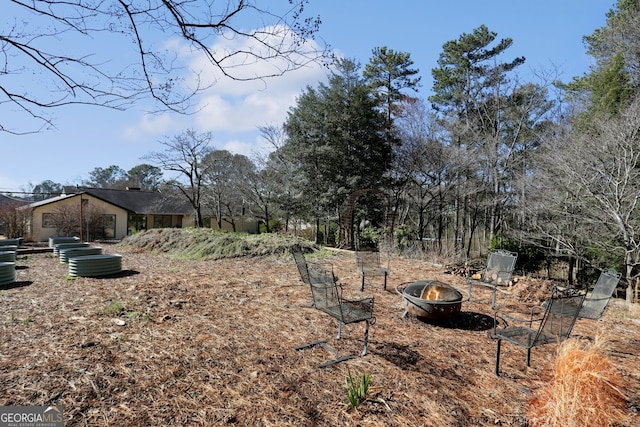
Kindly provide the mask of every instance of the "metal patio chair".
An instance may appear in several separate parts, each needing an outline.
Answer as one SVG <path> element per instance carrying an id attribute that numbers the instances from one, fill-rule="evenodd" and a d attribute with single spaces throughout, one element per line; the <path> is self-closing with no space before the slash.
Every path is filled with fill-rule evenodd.
<path id="1" fill-rule="evenodd" d="M 494 316 L 494 329 L 490 333 L 490 337 L 497 340 L 497 344 L 495 364 L 495 375 L 500 376 L 499 364 L 502 340 L 527 349 L 526 367 L 530 367 L 531 348 L 550 343 L 560 343 L 569 336 L 584 302 L 586 293 L 582 291 L 570 290 L 560 291 L 554 287 L 551 297 L 544 305 L 532 308 L 528 319 L 517 318 L 497 311 Z M 499 323 L 503 326 L 498 327 Z M 513 326 L 508 323 L 512 322 Z"/>
<path id="2" fill-rule="evenodd" d="M 383 287 L 385 291 L 387 287 L 388 267 L 381 266 L 380 252 L 376 251 L 356 251 L 356 261 L 357 269 L 361 272 L 362 278 L 361 287 L 361 291 L 364 291 L 365 283 L 366 276 L 383 276 Z"/>
<path id="3" fill-rule="evenodd" d="M 302 282 L 308 285 L 310 285 L 308 269 L 307 268 L 307 262 L 303 252 L 300 246 L 296 245 L 290 248 L 290 252 L 293 257 L 300 275 Z"/>
<path id="4" fill-rule="evenodd" d="M 307 285 L 311 286 L 310 285 L 308 266 L 309 260 L 308 262 L 302 250 L 302 249 L 298 244 L 290 248 L 290 252 L 293 257 L 300 275 L 301 281 Z M 335 275 L 333 270 L 333 266 L 330 262 L 320 261 L 314 261 L 313 264 L 320 266 L 331 273 L 332 277 L 337 281 L 337 277 Z M 310 305 L 313 308 L 313 299 Z"/>
<path id="5" fill-rule="evenodd" d="M 614 270 L 603 270 L 600 275 L 596 284 L 586 298 L 578 317 L 596 320 L 600 319 L 611 297 L 621 278 L 621 273 Z"/>
<path id="6" fill-rule="evenodd" d="M 492 291 L 491 304 L 491 308 L 495 308 L 496 297 L 496 293 L 500 286 L 507 286 L 509 283 L 514 270 L 518 254 L 517 253 L 504 250 L 495 250 L 489 254 L 486 268 L 480 272 L 480 278 L 467 277 L 470 295 L 472 286 L 476 285 L 490 288 Z"/>
<path id="7" fill-rule="evenodd" d="M 367 353 L 369 330 L 370 325 L 376 322 L 373 315 L 374 297 L 368 297 L 357 300 L 348 300 L 343 298 L 342 287 L 336 281 L 332 273 L 321 266 L 313 263 L 307 263 L 307 267 L 313 299 L 314 307 L 336 319 L 338 323 L 338 330 L 337 339 L 341 339 L 342 325 L 347 324 L 365 322 L 363 350 L 360 355 L 364 357 Z M 296 347 L 296 351 L 320 345 L 335 354 L 337 358 L 318 366 L 322 368 L 356 357 L 355 355 L 343 356 L 335 349 L 328 345 L 325 339 Z"/>

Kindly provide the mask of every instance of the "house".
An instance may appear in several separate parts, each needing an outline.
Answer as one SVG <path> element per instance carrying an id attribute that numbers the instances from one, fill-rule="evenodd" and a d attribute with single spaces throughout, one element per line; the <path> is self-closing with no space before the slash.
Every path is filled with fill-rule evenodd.
<path id="1" fill-rule="evenodd" d="M 193 226 L 195 217 L 192 207 L 186 200 L 154 191 L 144 191 L 137 188 L 129 188 L 124 190 L 80 187 L 65 187 L 64 192 L 59 196 L 32 203 L 24 207 L 30 210 L 30 217 L 28 235 L 32 241 L 44 241 L 53 236 L 75 235 L 84 240 L 109 239 L 120 239 L 137 231 L 149 228 L 184 227 Z M 80 227 L 80 218 L 82 218 L 82 227 Z"/>
<path id="2" fill-rule="evenodd" d="M 80 187 L 65 187 L 61 195 L 26 205 L 22 209 L 30 210 L 30 218 L 26 235 L 31 241 L 45 241 L 54 236 L 79 236 L 82 240 L 111 239 L 120 240 L 130 234 L 151 228 L 178 228 L 195 226 L 195 216 L 193 207 L 182 197 L 155 191 L 144 191 L 137 188 L 115 189 Z M 254 233 L 259 232 L 258 222 L 253 218 L 243 216 L 235 219 L 235 230 L 239 232 Z M 232 231 L 231 221 L 222 221 L 222 230 Z M 216 221 L 204 217 L 207 226 L 217 229 Z M 84 218 L 80 227 L 80 218 Z"/>

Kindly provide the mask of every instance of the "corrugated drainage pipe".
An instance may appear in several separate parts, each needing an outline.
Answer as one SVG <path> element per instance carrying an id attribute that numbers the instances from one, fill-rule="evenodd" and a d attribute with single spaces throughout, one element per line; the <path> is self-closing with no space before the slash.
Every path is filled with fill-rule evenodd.
<path id="1" fill-rule="evenodd" d="M 58 243 L 54 245 L 53 250 L 54 256 L 58 257 L 59 255 L 59 251 L 62 249 L 71 248 L 84 247 L 88 247 L 91 245 L 87 242 L 78 242 L 74 243 Z"/>
<path id="2" fill-rule="evenodd" d="M 81 240 L 77 237 L 50 237 L 49 240 L 49 247 L 54 248 L 55 244 L 62 243 L 75 243 L 80 241 Z"/>
<path id="3" fill-rule="evenodd" d="M 3 246 L 19 246 L 20 244 L 20 239 L 18 238 L 12 238 L 8 239 L 0 239 L 0 248 Z"/>
<path id="4" fill-rule="evenodd" d="M 15 276 L 16 278 L 15 269 L 15 262 L 0 262 L 0 285 L 5 285 L 10 284 L 15 282 Z"/>
<path id="5" fill-rule="evenodd" d="M 90 247 L 69 248 L 59 249 L 59 257 L 60 263 L 68 263 L 69 259 L 78 256 L 97 255 L 102 254 L 102 247 L 94 247 L 88 246 Z"/>
<path id="6" fill-rule="evenodd" d="M 76 277 L 95 277 L 115 274 L 121 272 L 122 268 L 122 256 L 118 254 L 103 254 L 99 255 L 90 255 L 73 257 L 69 259 L 69 276 Z"/>
<path id="7" fill-rule="evenodd" d="M 0 262 L 15 262 L 16 258 L 16 252 L 14 251 L 3 251 L 0 247 Z"/>

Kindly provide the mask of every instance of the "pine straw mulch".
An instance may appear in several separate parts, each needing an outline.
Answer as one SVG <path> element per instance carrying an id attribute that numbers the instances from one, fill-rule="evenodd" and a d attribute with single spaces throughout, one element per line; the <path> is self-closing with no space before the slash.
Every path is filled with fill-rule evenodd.
<path id="1" fill-rule="evenodd" d="M 376 322 L 371 328 L 369 354 L 321 370 L 316 367 L 333 356 L 320 346 L 296 351 L 295 346 L 325 338 L 343 354 L 357 354 L 362 350 L 363 324 L 344 326 L 342 340 L 335 340 L 336 323 L 326 315 L 310 307 L 310 290 L 301 283 L 291 257 L 240 258 L 216 261 L 187 261 L 115 245 L 102 245 L 106 252 L 123 254 L 123 272 L 115 277 L 66 279 L 67 267 L 50 254 L 36 254 L 18 259 L 18 281 L 0 290 L 2 309 L 0 320 L 0 405 L 63 405 L 66 426 L 204 426 L 227 425 L 260 426 L 306 425 L 329 426 L 526 426 L 526 404 L 549 373 L 558 346 L 550 345 L 533 349 L 531 368 L 526 368 L 524 348 L 503 344 L 500 379 L 493 374 L 496 345 L 487 334 L 493 323 L 488 290 L 475 288 L 472 301 L 463 303 L 461 314 L 450 322 L 433 323 L 402 315 L 401 298 L 394 289 L 401 283 L 424 278 L 441 280 L 464 290 L 464 278 L 445 274 L 444 268 L 416 260 L 393 258 L 387 291 L 382 290 L 381 281 L 368 283 L 364 293 L 374 295 Z M 573 335 L 586 340 L 602 334 L 611 342 L 609 355 L 624 379 L 632 425 L 640 425 L 640 322 L 615 300 L 600 321 L 579 320 Z M 508 295 L 499 292 L 499 303 L 516 306 L 539 302 L 549 282 L 521 278 Z M 332 259 L 336 273 L 351 297 L 361 296 L 353 253 L 339 252 Z M 348 369 L 355 376 L 371 374 L 372 390 L 357 410 L 347 410 L 345 380 Z"/>

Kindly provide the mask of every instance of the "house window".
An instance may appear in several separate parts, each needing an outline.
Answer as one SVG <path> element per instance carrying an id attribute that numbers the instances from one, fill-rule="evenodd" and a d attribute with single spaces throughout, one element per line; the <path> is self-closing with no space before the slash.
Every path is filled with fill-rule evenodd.
<path id="1" fill-rule="evenodd" d="M 116 218 L 116 214 L 103 214 L 101 220 L 102 218 L 102 232 L 103 238 L 108 239 L 115 239 Z"/>
<path id="2" fill-rule="evenodd" d="M 147 219 L 146 215 L 134 214 L 129 214 L 128 221 L 128 233 L 130 234 L 141 230 L 145 230 L 147 227 Z"/>
<path id="3" fill-rule="evenodd" d="M 42 228 L 56 228 L 56 221 L 55 214 L 51 213 L 43 213 L 42 216 Z"/>
<path id="4" fill-rule="evenodd" d="M 172 225 L 172 216 L 170 215 L 154 215 L 153 222 L 153 227 L 156 228 L 170 228 Z"/>

